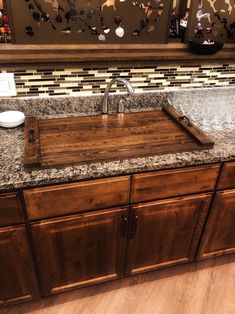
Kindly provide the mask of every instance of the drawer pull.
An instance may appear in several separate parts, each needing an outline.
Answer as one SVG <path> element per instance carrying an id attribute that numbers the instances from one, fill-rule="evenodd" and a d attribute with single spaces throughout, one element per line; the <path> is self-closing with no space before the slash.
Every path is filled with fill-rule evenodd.
<path id="1" fill-rule="evenodd" d="M 35 143 L 35 132 L 32 128 L 30 131 L 29 129 L 29 135 L 28 133 L 29 137 L 28 142 L 31 143 Z"/>
<path id="2" fill-rule="evenodd" d="M 127 229 L 128 223 L 128 215 L 126 214 L 122 214 L 121 225 L 121 236 L 124 237 L 126 236 Z"/>
<path id="3" fill-rule="evenodd" d="M 137 229 L 138 217 L 138 213 L 139 212 L 135 211 L 132 216 L 130 230 L 129 234 L 129 238 L 134 238 L 134 237 L 136 234 Z"/>
<path id="4" fill-rule="evenodd" d="M 192 124 L 187 116 L 180 116 L 179 119 L 180 122 L 182 122 L 186 121 L 187 122 L 187 126 L 190 127 L 192 127 Z"/>

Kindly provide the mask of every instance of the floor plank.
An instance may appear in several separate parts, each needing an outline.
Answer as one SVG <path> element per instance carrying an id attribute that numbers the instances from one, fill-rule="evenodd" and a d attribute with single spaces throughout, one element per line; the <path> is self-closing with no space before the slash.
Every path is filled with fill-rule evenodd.
<path id="1" fill-rule="evenodd" d="M 29 303 L 11 307 L 0 310 L 0 314 L 78 314 L 182 314 L 235 314 L 235 255 L 230 255 L 193 264 L 181 266 L 154 272 L 144 274 L 121 280 L 81 289 Z"/>

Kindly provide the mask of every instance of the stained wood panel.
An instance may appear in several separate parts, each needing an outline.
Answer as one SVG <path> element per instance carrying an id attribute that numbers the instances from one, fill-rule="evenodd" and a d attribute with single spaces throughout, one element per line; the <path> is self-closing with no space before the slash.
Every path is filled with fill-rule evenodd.
<path id="1" fill-rule="evenodd" d="M 123 276 L 124 259 L 126 235 L 125 233 L 127 220 L 127 209 L 115 209 L 117 210 L 103 211 L 95 213 L 82 215 L 72 218 L 60 220 L 53 220 L 43 221 L 32 226 L 33 236 L 37 253 L 37 257 L 43 290 L 44 295 L 54 294 L 74 288 L 111 280 L 119 278 Z"/>
<path id="2" fill-rule="evenodd" d="M 211 194 L 204 194 L 197 196 L 193 196 L 136 205 L 132 207 L 131 211 L 130 220 L 133 227 L 129 229 L 129 237 L 127 245 L 126 275 L 131 275 L 191 261 L 194 259 L 197 247 L 202 231 L 211 199 Z"/>
<path id="3" fill-rule="evenodd" d="M 0 194 L 0 226 L 1 226 L 20 223 L 24 222 L 23 210 L 22 207 L 19 194 L 14 192 L 10 193 Z"/>
<path id="4" fill-rule="evenodd" d="M 200 259 L 204 259 L 227 254 L 235 253 L 235 230 L 234 226 L 235 220 L 235 190 L 229 190 L 227 191 L 217 192 L 208 220 L 202 241 L 200 247 L 198 258 Z"/>
<path id="5" fill-rule="evenodd" d="M 32 300 L 38 298 L 39 294 L 38 289 L 36 276 L 35 275 L 33 263 L 25 227 L 9 227 L 7 228 L 0 228 L 0 306 L 3 306 L 18 303 Z"/>
<path id="6" fill-rule="evenodd" d="M 135 64 L 149 65 L 150 66 L 169 63 L 170 61 L 179 62 L 182 64 L 188 63 L 196 65 L 201 64 L 208 64 L 208 59 L 212 64 L 217 63 L 222 60 L 228 63 L 234 62 L 235 58 L 234 51 L 234 44 L 226 44 L 223 50 L 213 55 L 195 55 L 188 50 L 186 45 L 180 44 L 144 45 L 131 45 L 109 45 L 109 50 L 103 45 L 88 45 L 84 46 L 80 45 L 13 45 L 5 44 L 0 47 L 0 64 L 34 64 L 39 62 L 49 64 L 54 67 L 56 63 L 61 62 L 63 67 L 66 62 L 68 67 L 75 65 L 72 63 L 82 62 L 81 66 L 84 66 L 84 61 L 88 67 L 95 66 L 99 66 L 98 60 L 109 66 L 112 65 L 116 66 L 121 60 L 124 64 L 128 60 Z"/>
<path id="7" fill-rule="evenodd" d="M 235 188 L 235 162 L 230 162 L 232 163 L 225 163 L 223 167 L 219 182 L 217 188 L 220 189 Z"/>
<path id="8" fill-rule="evenodd" d="M 131 202 L 135 203 L 140 202 L 176 196 L 210 191 L 214 190 L 219 173 L 220 169 L 220 165 L 218 164 L 216 165 L 209 165 L 176 169 L 174 170 L 165 170 L 156 172 L 139 174 L 133 175 L 133 181 L 131 195 Z"/>
<path id="9" fill-rule="evenodd" d="M 98 162 L 116 159 L 120 159 L 179 152 L 205 149 L 209 149 L 213 147 L 213 141 L 201 131 L 193 125 L 188 123 L 187 119 L 181 120 L 179 114 L 169 106 L 165 109 L 152 112 L 131 113 L 119 115 L 105 115 L 86 117 L 81 117 L 37 120 L 36 118 L 27 118 L 25 124 L 25 149 L 24 162 L 25 166 L 54 166 L 88 162 Z"/>
<path id="10" fill-rule="evenodd" d="M 51 186 L 26 190 L 23 192 L 28 214 L 30 220 L 56 216 L 61 216 L 81 212 L 117 206 L 126 204 L 129 202 L 130 176 L 120 177 L 94 180 L 75 183 Z"/>

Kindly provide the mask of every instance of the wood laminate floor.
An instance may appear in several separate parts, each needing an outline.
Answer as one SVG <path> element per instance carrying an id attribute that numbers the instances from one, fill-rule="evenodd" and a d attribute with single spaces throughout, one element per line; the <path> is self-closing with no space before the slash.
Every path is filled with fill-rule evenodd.
<path id="1" fill-rule="evenodd" d="M 25 313 L 44 314 L 235 314 L 235 255 L 231 255 L 223 257 L 209 260 L 194 264 L 186 265 L 140 275 L 130 278 L 81 289 L 51 297 L 34 302 L 11 307 L 0 310 L 0 314 L 21 314 Z"/>

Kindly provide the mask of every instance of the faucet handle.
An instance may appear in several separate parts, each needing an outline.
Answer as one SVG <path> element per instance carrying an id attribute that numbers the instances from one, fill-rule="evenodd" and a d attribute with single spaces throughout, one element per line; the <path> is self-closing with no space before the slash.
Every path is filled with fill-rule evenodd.
<path id="1" fill-rule="evenodd" d="M 118 113 L 124 113 L 124 100 L 125 99 L 121 98 L 118 104 Z"/>

